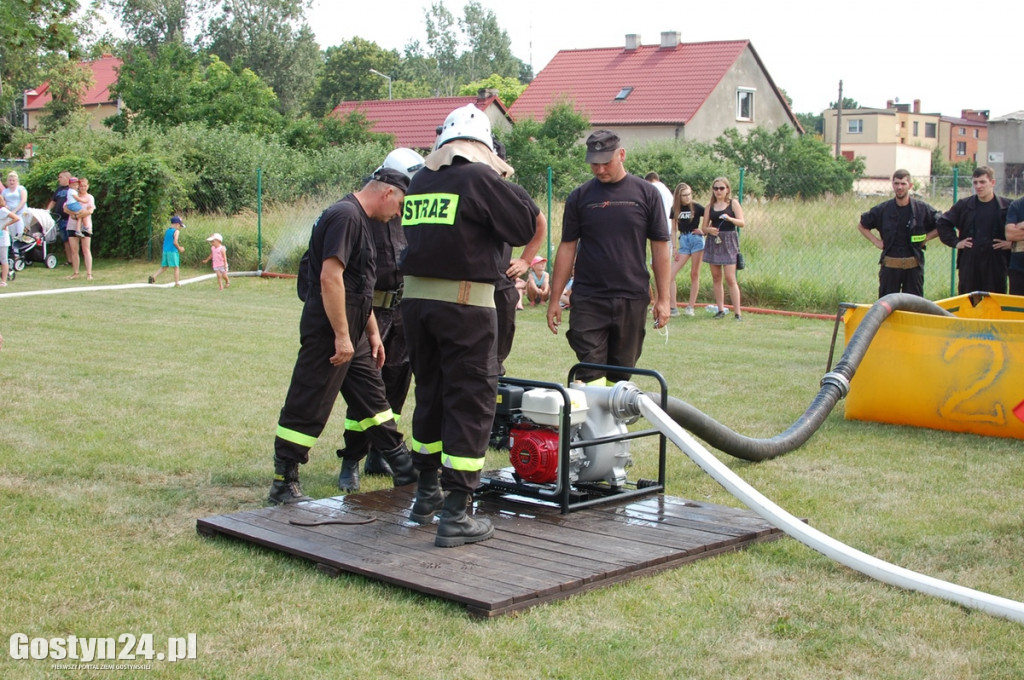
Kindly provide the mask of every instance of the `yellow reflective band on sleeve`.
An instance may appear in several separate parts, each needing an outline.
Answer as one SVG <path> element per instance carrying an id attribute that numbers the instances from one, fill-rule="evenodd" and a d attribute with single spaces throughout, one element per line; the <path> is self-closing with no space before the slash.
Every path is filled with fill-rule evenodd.
<path id="1" fill-rule="evenodd" d="M 429 442 L 429 443 L 417 441 L 413 436 L 410 439 L 411 451 L 423 454 L 436 454 L 442 452 L 443 446 L 441 441 Z"/>
<path id="2" fill-rule="evenodd" d="M 476 472 L 481 471 L 484 465 L 485 458 L 468 458 L 455 456 L 441 452 L 442 466 L 455 470 L 467 472 Z"/>
<path id="3" fill-rule="evenodd" d="M 357 432 L 364 432 L 372 427 L 377 426 L 394 419 L 394 415 L 391 409 L 385 411 L 359 421 L 349 419 L 345 419 L 344 424 L 346 431 Z"/>
<path id="4" fill-rule="evenodd" d="M 925 234 L 911 234 L 911 242 L 914 243 L 924 242 L 928 236 Z"/>
<path id="5" fill-rule="evenodd" d="M 616 384 L 605 377 L 600 377 L 584 384 L 588 386 L 599 387 L 606 387 L 613 386 Z"/>
<path id="6" fill-rule="evenodd" d="M 301 433 L 278 425 L 276 433 L 276 436 L 284 440 L 304 447 L 311 448 L 315 445 L 317 438 L 312 436 Z"/>
<path id="7" fill-rule="evenodd" d="M 460 196 L 456 194 L 437 193 L 435 194 L 418 194 L 405 197 L 403 204 L 402 225 L 404 227 L 426 224 L 436 224 L 450 226 L 454 224 Z"/>

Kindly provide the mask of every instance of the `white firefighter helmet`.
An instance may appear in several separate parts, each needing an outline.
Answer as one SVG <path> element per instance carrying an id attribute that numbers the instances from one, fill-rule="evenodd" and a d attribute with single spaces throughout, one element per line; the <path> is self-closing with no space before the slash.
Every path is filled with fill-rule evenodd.
<path id="1" fill-rule="evenodd" d="M 405 174 L 407 178 L 411 179 L 414 174 L 424 166 L 424 159 L 415 151 L 409 148 L 401 147 L 395 149 L 388 154 L 383 163 L 378 169 L 390 168 Z"/>
<path id="2" fill-rule="evenodd" d="M 437 140 L 437 149 L 453 139 L 469 139 L 481 142 L 493 151 L 491 124 L 485 113 L 473 104 L 468 104 L 451 112 L 446 119 L 442 127 Z"/>

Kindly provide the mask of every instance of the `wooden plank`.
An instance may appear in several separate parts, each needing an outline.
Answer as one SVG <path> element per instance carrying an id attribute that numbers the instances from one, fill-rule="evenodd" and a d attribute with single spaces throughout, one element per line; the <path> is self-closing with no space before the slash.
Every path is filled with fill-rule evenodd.
<path id="1" fill-rule="evenodd" d="M 421 526 L 407 520 L 413 493 L 412 486 L 322 499 L 290 506 L 257 509 L 196 520 L 199 534 L 229 536 L 308 559 L 326 574 L 352 573 L 459 603 L 475 616 L 492 617 L 649 574 L 782 535 L 751 511 L 660 496 L 643 497 L 619 504 L 609 503 L 562 515 L 557 508 L 489 494 L 477 500 L 473 511 L 495 523 L 494 539 L 450 550 L 433 546 L 436 525 Z M 290 521 L 310 522 L 367 520 L 371 523 L 298 526 Z"/>

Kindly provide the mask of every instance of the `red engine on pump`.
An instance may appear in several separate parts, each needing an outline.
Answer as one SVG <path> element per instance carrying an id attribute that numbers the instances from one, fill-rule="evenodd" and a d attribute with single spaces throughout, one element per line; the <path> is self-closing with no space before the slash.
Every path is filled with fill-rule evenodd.
<path id="1" fill-rule="evenodd" d="M 541 428 L 514 426 L 509 432 L 509 459 L 516 473 L 525 481 L 544 484 L 557 482 L 559 456 L 559 437 L 557 431 Z"/>

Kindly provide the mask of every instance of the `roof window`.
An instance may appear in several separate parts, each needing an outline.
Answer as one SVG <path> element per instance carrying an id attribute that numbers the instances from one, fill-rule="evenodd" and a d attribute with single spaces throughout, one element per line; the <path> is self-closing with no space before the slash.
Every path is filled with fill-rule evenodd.
<path id="1" fill-rule="evenodd" d="M 616 96 L 614 101 L 621 101 L 626 99 L 633 90 L 634 88 L 630 86 L 622 88 Z"/>

